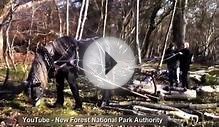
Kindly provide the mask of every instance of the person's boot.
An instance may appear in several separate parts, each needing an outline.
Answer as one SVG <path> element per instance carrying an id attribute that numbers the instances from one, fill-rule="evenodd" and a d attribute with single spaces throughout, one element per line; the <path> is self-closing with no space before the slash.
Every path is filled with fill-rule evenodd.
<path id="1" fill-rule="evenodd" d="M 73 109 L 79 111 L 83 110 L 82 109 L 82 102 L 81 101 L 77 101 L 76 100 L 75 105 Z"/>
<path id="2" fill-rule="evenodd" d="M 99 106 L 102 107 L 109 106 L 109 101 L 102 101 L 101 105 Z"/>
<path id="3" fill-rule="evenodd" d="M 187 88 L 185 87 L 183 87 L 183 92 L 186 92 L 187 90 Z"/>
<path id="4" fill-rule="evenodd" d="M 171 88 L 168 92 L 168 95 L 171 95 Z"/>

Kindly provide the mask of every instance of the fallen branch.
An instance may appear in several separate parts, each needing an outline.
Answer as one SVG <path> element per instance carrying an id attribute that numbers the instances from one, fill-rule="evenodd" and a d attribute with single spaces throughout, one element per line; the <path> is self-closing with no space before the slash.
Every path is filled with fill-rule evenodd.
<path id="1" fill-rule="evenodd" d="M 181 110 L 177 110 L 179 111 L 167 111 L 166 114 L 171 115 L 173 115 L 183 119 L 190 120 L 192 123 L 197 124 L 197 123 L 199 119 L 200 118 L 196 115 L 190 114 L 185 112 Z"/>
<path id="2" fill-rule="evenodd" d="M 197 94 L 196 90 L 192 90 L 186 89 L 188 90 L 184 92 L 172 91 L 171 90 L 171 95 L 164 95 L 166 94 L 162 95 L 165 101 L 166 100 L 174 100 L 172 99 L 181 100 L 187 100 L 196 99 L 197 95 Z"/>
<path id="3" fill-rule="evenodd" d="M 150 103 L 148 102 L 134 101 L 130 101 L 128 102 L 123 102 L 115 103 L 111 103 L 108 105 L 115 107 L 121 107 L 119 106 L 124 107 L 129 107 L 135 105 L 142 106 L 155 109 L 160 110 L 162 110 L 175 111 L 179 109 L 165 105 L 161 104 Z"/>
<path id="4" fill-rule="evenodd" d="M 136 105 L 132 107 L 134 108 L 133 109 L 137 111 L 145 112 L 146 113 L 158 114 L 165 113 L 161 110 L 150 108 L 145 107 Z"/>
<path id="5" fill-rule="evenodd" d="M 154 108 L 159 110 L 163 110 L 174 111 L 179 109 L 172 107 L 166 105 L 160 104 L 156 104 L 147 102 L 133 101 L 133 105 L 138 105 L 147 107 L 152 108 Z"/>
<path id="6" fill-rule="evenodd" d="M 205 112 L 204 115 L 207 120 L 219 121 L 219 116 L 216 116 L 216 115 Z"/>
<path id="7" fill-rule="evenodd" d="M 178 110 L 170 111 L 161 110 L 149 108 L 141 106 L 133 106 L 133 109 L 139 111 L 147 113 L 157 113 L 158 115 L 161 114 L 171 115 L 176 116 L 182 119 L 185 119 L 187 121 L 192 121 L 190 122 L 194 125 L 197 124 L 197 123 L 199 119 L 200 118 L 196 115 L 190 114 L 183 111 L 179 109 Z"/>

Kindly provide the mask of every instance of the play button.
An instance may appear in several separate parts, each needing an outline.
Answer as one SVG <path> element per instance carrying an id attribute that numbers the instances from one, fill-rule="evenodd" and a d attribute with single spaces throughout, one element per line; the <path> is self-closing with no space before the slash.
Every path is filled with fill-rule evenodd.
<path id="1" fill-rule="evenodd" d="M 105 76 L 117 63 L 106 51 L 105 54 Z"/>
<path id="2" fill-rule="evenodd" d="M 88 47 L 84 55 L 83 60 L 83 69 L 87 78 L 96 86 L 105 89 L 114 89 L 122 86 L 128 82 L 132 76 L 134 72 L 136 65 L 135 58 L 133 53 L 130 47 L 123 41 L 119 39 L 112 37 L 104 37 L 106 38 L 101 38 L 95 41 Z"/>

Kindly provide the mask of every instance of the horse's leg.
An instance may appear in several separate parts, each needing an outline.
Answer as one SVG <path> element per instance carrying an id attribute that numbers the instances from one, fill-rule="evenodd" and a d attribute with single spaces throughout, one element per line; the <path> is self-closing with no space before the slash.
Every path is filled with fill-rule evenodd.
<path id="1" fill-rule="evenodd" d="M 64 87 L 64 83 L 65 75 L 64 70 L 63 72 L 60 68 L 60 71 L 59 69 L 56 75 L 55 74 L 56 82 L 57 86 L 56 84 L 57 90 L 57 99 L 54 105 L 57 106 L 55 105 L 59 106 L 57 105 L 63 105 L 64 101 L 64 91 L 63 93 Z"/>
<path id="2" fill-rule="evenodd" d="M 75 100 L 75 105 L 74 109 L 81 109 L 82 107 L 82 102 L 79 95 L 78 84 L 77 86 L 76 77 L 77 77 L 75 73 L 70 71 L 69 71 L 68 75 L 67 80 L 70 86 L 70 88 L 72 92 L 73 96 Z"/>

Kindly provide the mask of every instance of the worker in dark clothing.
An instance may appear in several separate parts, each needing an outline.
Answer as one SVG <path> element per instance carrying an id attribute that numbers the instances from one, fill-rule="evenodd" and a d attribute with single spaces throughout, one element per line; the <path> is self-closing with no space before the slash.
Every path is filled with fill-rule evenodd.
<path id="1" fill-rule="evenodd" d="M 189 87 L 188 74 L 189 69 L 190 71 L 190 65 L 192 61 L 192 54 L 190 50 L 189 49 L 189 43 L 187 42 L 184 43 L 184 48 L 179 51 L 183 54 L 182 55 L 181 54 L 179 58 L 180 64 L 180 69 L 181 73 L 180 78 L 182 83 L 182 87 L 186 89 L 190 88 Z"/>
<path id="2" fill-rule="evenodd" d="M 178 85 L 177 80 L 177 72 L 176 74 L 177 70 L 177 61 L 178 59 L 177 54 L 175 48 L 175 46 L 171 43 L 168 48 L 165 52 L 165 57 L 164 62 L 168 63 L 167 64 L 167 68 L 169 72 L 168 76 L 170 84 L 170 87 L 173 87 L 174 83 L 176 86 Z"/>

